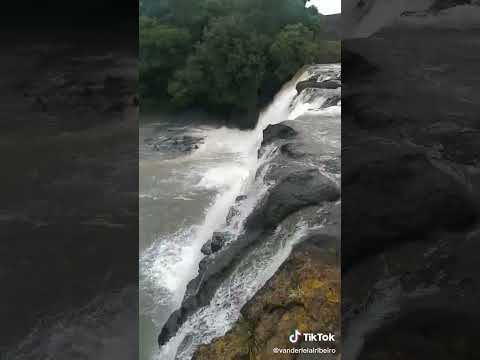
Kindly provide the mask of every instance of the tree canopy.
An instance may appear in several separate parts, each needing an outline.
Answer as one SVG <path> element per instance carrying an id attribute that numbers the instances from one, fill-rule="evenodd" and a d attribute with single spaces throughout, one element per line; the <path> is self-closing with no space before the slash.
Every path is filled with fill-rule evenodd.
<path id="1" fill-rule="evenodd" d="M 251 113 L 262 105 L 263 100 L 270 96 L 303 65 L 314 63 L 339 62 L 340 51 L 337 43 L 324 40 L 321 17 L 314 8 L 305 8 L 306 0 L 140 0 L 140 90 L 142 98 L 165 100 L 177 107 L 200 107 L 224 114 L 236 112 Z"/>

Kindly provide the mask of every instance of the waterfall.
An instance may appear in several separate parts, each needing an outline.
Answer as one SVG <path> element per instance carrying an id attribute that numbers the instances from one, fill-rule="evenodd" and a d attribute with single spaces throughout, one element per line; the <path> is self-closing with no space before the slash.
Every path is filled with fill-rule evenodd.
<path id="1" fill-rule="evenodd" d="M 263 130 L 269 125 L 300 117 L 304 114 L 314 115 L 321 110 L 321 106 L 326 99 L 319 94 L 305 98 L 297 95 L 295 84 L 317 73 L 339 69 L 339 65 L 305 68 L 281 89 L 272 102 L 260 115 L 256 128 L 248 131 L 225 128 L 198 127 L 189 129 L 189 133 L 204 137 L 204 141 L 197 151 L 180 159 L 175 159 L 175 167 L 181 161 L 188 175 L 183 177 L 190 184 L 182 188 L 188 191 L 179 198 L 188 203 L 188 199 L 195 199 L 197 193 L 211 193 L 206 209 L 195 224 L 179 224 L 179 229 L 173 233 L 161 234 L 141 255 L 140 263 L 141 279 L 141 312 L 154 319 L 156 328 L 161 328 L 168 315 L 179 307 L 189 281 L 197 275 L 199 263 L 203 256 L 200 250 L 211 237 L 214 231 L 226 230 L 237 237 L 244 230 L 237 225 L 250 214 L 257 202 L 268 189 L 269 184 L 264 183 L 262 176 L 255 175 L 267 163 L 270 152 L 266 151 L 259 159 L 258 152 L 263 136 Z M 189 317 L 173 338 L 164 347 L 155 349 L 148 358 L 162 360 L 191 359 L 196 346 L 224 334 L 238 318 L 242 307 L 275 272 L 289 254 L 291 248 L 305 233 L 307 226 L 300 218 L 288 227 L 279 226 L 274 234 L 264 239 L 254 252 L 246 253 L 230 276 L 220 284 L 209 305 L 199 309 Z M 238 207 L 234 225 L 226 223 L 227 214 L 239 195 L 247 197 Z M 180 171 L 176 168 L 175 175 L 178 180 Z M 159 319 L 158 313 L 164 313 Z"/>

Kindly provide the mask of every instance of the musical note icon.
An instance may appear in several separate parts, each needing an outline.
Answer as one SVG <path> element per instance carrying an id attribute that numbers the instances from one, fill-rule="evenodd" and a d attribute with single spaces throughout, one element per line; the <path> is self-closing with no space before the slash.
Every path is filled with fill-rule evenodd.
<path id="1" fill-rule="evenodd" d="M 296 329 L 295 330 L 294 334 L 291 334 L 289 337 L 289 341 L 292 343 L 296 343 L 301 335 L 302 335 L 302 333 Z"/>

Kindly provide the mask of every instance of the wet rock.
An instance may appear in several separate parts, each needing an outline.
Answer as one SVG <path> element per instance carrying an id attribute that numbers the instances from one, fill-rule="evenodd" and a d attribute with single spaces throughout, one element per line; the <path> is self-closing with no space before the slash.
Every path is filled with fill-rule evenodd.
<path id="1" fill-rule="evenodd" d="M 341 87 L 341 82 L 338 80 L 333 80 L 331 79 L 322 81 L 318 81 L 318 77 L 314 77 L 307 80 L 303 81 L 297 83 L 296 87 L 297 93 L 301 93 L 304 90 L 308 88 L 327 89 L 336 89 L 340 87 Z"/>
<path id="2" fill-rule="evenodd" d="M 288 158 L 298 159 L 302 158 L 306 156 L 306 153 L 302 150 L 301 149 L 301 144 L 293 143 L 289 143 L 282 145 L 280 148 L 280 153 L 284 155 L 290 157 Z"/>
<path id="3" fill-rule="evenodd" d="M 304 207 L 338 200 L 340 196 L 340 191 L 337 185 L 331 180 L 322 174 L 316 169 L 312 168 L 291 173 L 279 181 L 267 194 L 260 202 L 246 220 L 246 229 L 272 229 L 282 221 L 287 216 Z"/>
<path id="4" fill-rule="evenodd" d="M 339 328 L 340 275 L 337 263 L 337 248 L 338 240 L 324 235 L 316 235 L 295 247 L 286 261 L 269 281 L 263 287 L 241 310 L 241 317 L 227 334 L 214 340 L 209 345 L 201 345 L 194 355 L 193 360 L 230 360 L 248 358 L 263 360 L 272 359 L 273 348 L 293 347 L 288 338 L 293 329 L 310 332 L 330 332 L 335 333 L 339 344 Z M 309 346 L 300 341 L 296 346 L 301 347 Z M 281 358 L 290 359 L 295 359 L 296 354 Z M 329 343 L 329 348 L 336 348 L 335 343 Z M 325 360 L 337 358 L 325 356 Z"/>
<path id="5" fill-rule="evenodd" d="M 236 197 L 235 202 L 238 203 L 239 203 L 247 199 L 247 195 L 240 195 Z"/>
<path id="6" fill-rule="evenodd" d="M 241 203 L 242 202 L 247 199 L 247 196 L 245 195 L 239 195 L 235 200 L 235 205 L 231 206 L 227 215 L 226 219 L 226 223 L 227 225 L 231 225 L 234 218 L 240 214 L 239 206 Z"/>
<path id="7" fill-rule="evenodd" d="M 151 143 L 153 150 L 158 151 L 165 151 L 185 153 L 189 153 L 199 148 L 199 144 L 202 144 L 204 140 L 203 138 L 194 136 L 184 135 L 185 136 L 172 137 L 156 142 Z"/>
<path id="8" fill-rule="evenodd" d="M 229 237 L 229 234 L 224 232 L 214 232 L 211 239 L 205 243 L 201 249 L 201 252 L 206 255 L 210 255 L 220 250 L 223 246 Z"/>
<path id="9" fill-rule="evenodd" d="M 285 140 L 286 139 L 292 139 L 297 135 L 297 131 L 290 127 L 284 124 L 276 124 L 274 125 L 268 125 L 266 129 L 263 132 L 263 138 L 261 146 L 263 147 L 279 139 Z"/>
<path id="10" fill-rule="evenodd" d="M 233 218 L 234 218 L 240 214 L 240 212 L 237 206 L 231 206 L 227 215 L 226 222 L 227 225 L 231 225 L 232 223 Z"/>
<path id="11" fill-rule="evenodd" d="M 335 95 L 328 98 L 327 99 L 322 105 L 321 108 L 324 109 L 333 106 L 337 106 L 338 104 L 341 100 L 341 96 L 339 95 Z"/>

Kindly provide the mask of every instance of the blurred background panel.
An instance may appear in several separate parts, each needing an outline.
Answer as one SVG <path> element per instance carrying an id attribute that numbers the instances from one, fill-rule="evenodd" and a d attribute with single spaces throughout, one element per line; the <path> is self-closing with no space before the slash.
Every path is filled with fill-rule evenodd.
<path id="1" fill-rule="evenodd" d="M 463 359 L 479 357 L 477 342 L 479 328 L 480 272 L 474 264 L 480 251 L 480 124 L 479 120 L 480 102 L 477 95 L 480 91 L 479 70 L 477 64 L 480 59 L 480 8 L 477 1 L 460 0 L 398 1 L 343 1 L 342 94 L 342 187 L 343 191 L 342 224 L 342 326 L 344 359 L 404 358 L 409 359 Z"/>
<path id="2" fill-rule="evenodd" d="M 50 1 L 38 2 L 21 1 L 2 4 L 0 72 L 0 159 L 3 169 L 0 178 L 0 281 L 2 288 L 0 311 L 0 354 L 6 359 L 80 358 L 85 359 L 135 359 L 137 355 L 138 303 L 138 168 L 137 77 L 138 3 L 134 1 Z"/>

